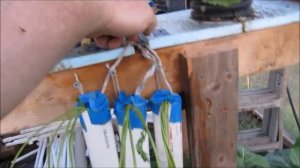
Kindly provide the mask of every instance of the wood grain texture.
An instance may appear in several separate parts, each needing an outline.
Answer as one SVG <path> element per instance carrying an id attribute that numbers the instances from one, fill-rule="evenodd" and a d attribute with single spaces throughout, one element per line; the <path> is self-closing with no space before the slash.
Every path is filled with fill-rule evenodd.
<path id="1" fill-rule="evenodd" d="M 190 136 L 189 135 L 190 152 L 193 167 L 203 167 L 207 168 L 212 167 L 236 167 L 237 123 L 238 97 L 238 54 L 237 50 L 226 50 L 222 52 L 221 51 L 201 57 L 190 58 L 191 62 L 191 73 L 189 83 L 189 101 L 190 111 L 187 111 L 187 124 L 192 126 L 188 129 Z"/>
<path id="2" fill-rule="evenodd" d="M 159 49 L 157 51 L 161 58 L 166 70 L 167 76 L 175 92 L 181 92 L 183 87 L 180 81 L 182 74 L 180 67 L 179 53 L 183 53 L 186 57 L 197 57 L 210 50 L 218 50 L 220 45 L 229 44 L 239 49 L 239 68 L 240 76 L 242 76 L 275 69 L 298 63 L 299 61 L 299 23 L 295 23 L 289 25 L 247 33 L 239 35 L 216 39 Z M 106 72 L 105 63 L 82 68 L 50 74 L 41 81 L 40 83 L 24 101 L 10 113 L 1 120 L 1 134 L 18 131 L 19 129 L 31 127 L 48 122 L 65 112 L 74 106 L 75 99 L 78 95 L 78 91 L 71 86 L 74 81 L 73 72 L 78 73 L 86 91 L 91 91 L 100 88 L 104 79 Z M 138 53 L 135 56 L 125 59 L 118 68 L 118 74 L 120 83 L 120 87 L 128 93 L 132 93 L 141 80 L 150 64 L 147 60 L 143 59 Z M 150 80 L 147 84 L 142 96 L 148 97 L 155 88 L 154 80 Z M 113 88 L 109 86 L 107 93 L 111 100 L 113 99 Z"/>

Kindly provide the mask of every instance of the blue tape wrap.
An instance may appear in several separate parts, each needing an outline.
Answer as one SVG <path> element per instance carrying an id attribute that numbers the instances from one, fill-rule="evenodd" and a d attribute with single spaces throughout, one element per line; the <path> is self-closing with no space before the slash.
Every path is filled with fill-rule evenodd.
<path id="1" fill-rule="evenodd" d="M 160 89 L 162 90 L 156 90 L 152 95 L 149 102 L 149 108 L 155 113 L 153 114 L 159 115 L 160 108 L 161 104 L 165 101 L 169 101 L 171 103 L 171 107 L 170 122 L 174 123 L 178 122 L 182 122 L 182 110 L 181 112 L 182 106 L 182 102 L 181 98 L 178 94 L 174 93 L 173 94 L 168 90 Z"/>
<path id="2" fill-rule="evenodd" d="M 110 112 L 109 101 L 106 95 L 103 94 L 99 91 L 92 91 L 94 92 L 90 92 L 83 94 L 82 93 L 79 97 L 79 101 L 77 105 L 84 105 L 87 109 L 88 114 L 90 119 L 90 122 L 95 125 L 102 125 L 106 123 L 110 120 L 111 120 L 111 116 Z M 84 122 L 83 119 L 78 118 L 81 120 Z"/>
<path id="3" fill-rule="evenodd" d="M 79 117 L 79 120 L 82 127 L 86 132 L 87 130 L 84 120 L 82 116 L 82 113 Z"/>
<path id="4" fill-rule="evenodd" d="M 127 105 L 133 105 L 138 109 L 140 110 L 145 121 L 146 121 L 147 111 L 147 101 L 142 97 L 138 95 L 125 95 L 127 94 L 123 91 L 121 91 L 118 96 L 116 101 L 115 102 L 115 109 L 114 111 L 119 125 L 123 125 L 124 120 L 125 116 L 125 109 Z M 139 119 L 138 117 L 132 109 L 130 109 L 129 114 L 130 123 L 131 125 L 131 129 L 137 128 L 142 129 L 144 128 L 142 123 Z"/>

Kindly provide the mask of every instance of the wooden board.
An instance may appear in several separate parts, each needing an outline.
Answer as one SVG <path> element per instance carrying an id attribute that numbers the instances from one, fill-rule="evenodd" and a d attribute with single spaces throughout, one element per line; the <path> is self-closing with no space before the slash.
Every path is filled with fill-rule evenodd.
<path id="1" fill-rule="evenodd" d="M 173 89 L 177 92 L 182 92 L 182 84 L 179 82 L 182 75 L 180 68 L 179 53 L 183 53 L 189 57 L 199 57 L 199 53 L 211 50 L 218 50 L 219 45 L 229 44 L 239 49 L 239 68 L 240 76 L 242 76 L 275 69 L 298 63 L 299 61 L 299 23 L 294 23 L 289 25 L 246 33 L 239 35 L 176 46 L 156 50 L 161 57 L 166 70 L 168 78 L 172 85 Z M 72 73 L 77 72 L 87 92 L 100 88 L 106 73 L 105 63 L 102 63 L 82 68 L 50 74 L 46 77 L 18 107 L 1 120 L 1 127 L 0 132 L 3 134 L 18 131 L 19 129 L 31 127 L 50 121 L 74 106 L 75 99 L 78 95 L 78 91 L 73 88 L 74 77 Z M 150 64 L 147 60 L 143 59 L 138 53 L 136 56 L 124 59 L 118 70 L 120 85 L 127 93 L 132 93 L 141 80 Z M 148 97 L 155 88 L 155 84 L 152 79 L 147 85 L 142 95 Z M 111 86 L 108 89 L 108 94 L 111 99 L 113 98 L 113 90 Z"/>
<path id="2" fill-rule="evenodd" d="M 187 58 L 192 63 L 188 66 L 191 71 L 190 78 L 184 83 L 189 83 L 189 87 L 186 91 L 189 96 L 189 101 L 188 105 L 187 118 L 190 150 L 190 154 L 192 161 L 192 167 L 203 167 L 207 168 L 212 167 L 236 167 L 237 121 L 238 99 L 238 54 L 237 50 L 223 50 L 201 57 Z"/>

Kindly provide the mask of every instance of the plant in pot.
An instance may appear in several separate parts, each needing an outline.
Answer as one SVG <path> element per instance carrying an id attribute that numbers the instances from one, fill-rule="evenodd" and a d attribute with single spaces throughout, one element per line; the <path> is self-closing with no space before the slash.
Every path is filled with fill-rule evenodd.
<path id="1" fill-rule="evenodd" d="M 224 20 L 233 19 L 237 17 L 238 16 L 250 16 L 253 12 L 251 6 L 253 0 L 192 0 L 191 3 L 191 8 L 193 9 L 192 13 L 192 17 L 193 19 L 202 20 L 213 20 L 217 18 Z"/>

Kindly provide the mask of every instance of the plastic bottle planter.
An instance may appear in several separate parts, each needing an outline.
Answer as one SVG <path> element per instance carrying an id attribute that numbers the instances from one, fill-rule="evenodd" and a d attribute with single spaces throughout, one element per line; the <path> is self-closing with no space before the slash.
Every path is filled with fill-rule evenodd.
<path id="1" fill-rule="evenodd" d="M 79 118 L 83 129 L 84 136 L 87 146 L 92 167 L 118 167 L 118 158 L 114 136 L 112 123 L 111 121 L 111 117 L 108 98 L 103 94 L 99 91 L 89 92 L 90 93 L 81 94 L 79 97 L 79 104 L 84 105 L 87 109 L 87 111 L 83 112 Z"/>
<path id="2" fill-rule="evenodd" d="M 171 167 L 175 164 L 176 167 L 183 167 L 183 160 L 182 137 L 182 126 L 181 97 L 177 94 L 173 94 L 167 90 L 156 90 L 150 99 L 149 105 L 152 110 L 154 114 L 154 124 L 155 140 L 159 154 L 160 158 L 160 167 Z M 170 154 L 174 157 L 170 159 Z"/>
<path id="3" fill-rule="evenodd" d="M 131 107 L 135 106 L 141 113 L 142 116 L 146 122 L 147 101 L 142 97 L 137 95 L 127 96 L 124 92 L 120 92 L 119 96 L 115 102 L 115 113 L 117 120 L 119 128 L 119 132 L 121 140 L 120 167 L 150 167 L 149 147 L 149 143 L 148 136 L 145 131 L 143 124 L 140 120 L 136 113 L 135 113 Z"/>

